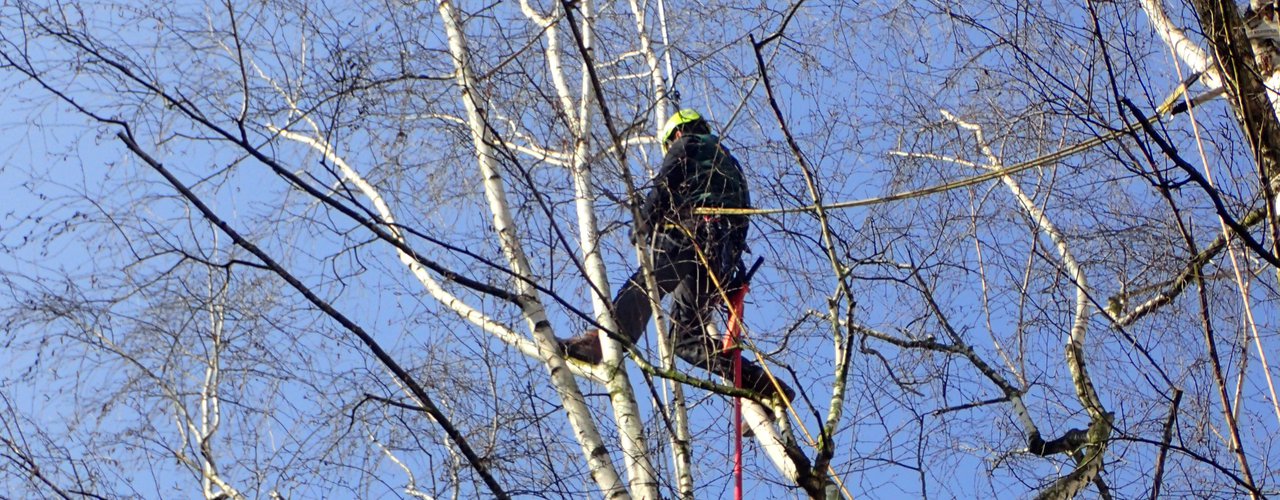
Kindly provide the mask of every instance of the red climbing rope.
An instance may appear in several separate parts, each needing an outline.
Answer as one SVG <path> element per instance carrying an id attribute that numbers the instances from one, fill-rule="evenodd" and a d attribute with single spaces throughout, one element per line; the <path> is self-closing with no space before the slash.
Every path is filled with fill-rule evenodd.
<path id="1" fill-rule="evenodd" d="M 733 382 L 735 388 L 742 388 L 741 371 L 741 350 L 738 345 L 743 305 L 743 300 L 747 287 L 743 286 L 731 296 L 729 327 L 725 339 L 725 349 L 732 358 L 733 368 Z M 734 454 L 735 500 L 743 499 L 742 482 L 742 442 L 743 436 L 741 398 L 735 397 L 733 406 L 734 412 L 734 423 L 735 441 Z"/>
<path id="2" fill-rule="evenodd" d="M 729 317 L 727 330 L 723 342 L 722 352 L 727 353 L 732 358 L 733 368 L 733 382 L 735 388 L 742 388 L 742 376 L 741 372 L 742 362 L 741 348 L 739 342 L 742 329 L 744 303 L 745 297 L 749 290 L 750 279 L 763 263 L 763 258 L 758 258 L 749 271 L 737 280 L 738 286 L 731 291 L 729 298 Z M 734 459 L 734 473 L 735 481 L 734 500 L 743 500 L 743 468 L 742 445 L 743 435 L 741 398 L 734 397 L 734 426 L 735 436 Z"/>

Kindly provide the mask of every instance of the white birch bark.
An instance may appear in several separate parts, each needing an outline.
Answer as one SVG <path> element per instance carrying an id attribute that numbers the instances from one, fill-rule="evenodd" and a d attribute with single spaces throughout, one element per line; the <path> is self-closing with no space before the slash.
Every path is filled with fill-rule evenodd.
<path id="1" fill-rule="evenodd" d="M 751 429 L 766 456 L 774 465 L 782 476 L 793 483 L 798 482 L 800 476 L 796 464 L 786 453 L 785 443 L 775 427 L 773 421 L 773 413 L 768 407 L 747 399 L 742 399 L 742 416 L 744 425 Z"/>
<path id="2" fill-rule="evenodd" d="M 639 50 L 649 69 L 649 75 L 654 92 L 655 98 L 654 114 L 656 127 L 660 127 L 671 113 L 666 82 L 661 71 L 659 59 L 653 48 L 652 39 L 649 35 L 645 6 L 640 4 L 638 0 L 628 0 L 635 20 L 638 41 L 640 46 Z"/>
<path id="3" fill-rule="evenodd" d="M 214 456 L 213 441 L 221 423 L 221 413 L 219 389 L 221 380 L 221 353 L 224 345 L 223 332 L 225 321 L 224 303 L 227 284 L 217 285 L 210 276 L 207 282 L 210 299 L 206 311 L 209 320 L 210 336 L 204 376 L 201 388 L 199 406 L 200 411 L 199 434 L 201 486 L 206 499 L 223 498 L 238 500 L 245 499 L 244 495 L 227 482 L 218 470 Z"/>
<path id="4" fill-rule="evenodd" d="M 683 498 L 693 498 L 694 486 L 691 468 L 691 437 L 689 429 L 688 412 L 681 384 L 673 381 L 664 381 L 664 385 L 670 390 L 670 399 L 667 403 L 674 429 L 669 438 L 672 454 L 673 469 L 676 476 L 677 490 Z M 648 26 L 646 7 L 637 0 L 630 0 L 629 4 L 633 14 L 641 53 L 649 70 L 650 82 L 655 94 L 654 118 L 655 142 L 662 141 L 655 136 L 671 112 L 667 84 L 660 67 L 660 61 L 654 49 Z M 674 366 L 674 355 L 667 340 L 665 330 L 660 319 L 655 318 L 658 328 L 657 344 L 662 368 L 669 369 Z M 647 256 L 640 252 L 639 260 L 640 266 L 647 266 Z"/>
<path id="5" fill-rule="evenodd" d="M 243 500 L 247 498 L 225 478 L 219 469 L 214 444 L 221 425 L 221 412 L 219 388 L 222 379 L 220 358 L 225 342 L 224 338 L 226 283 L 217 286 L 211 278 L 208 283 L 209 303 L 203 312 L 208 315 L 210 334 L 206 345 L 201 346 L 205 353 L 203 361 L 204 371 L 194 410 L 189 407 L 189 398 L 195 391 L 179 386 L 173 375 L 163 371 L 158 372 L 139 361 L 139 357 L 117 344 L 114 338 L 95 324 L 78 318 L 66 311 L 56 310 L 51 312 L 67 319 L 79 329 L 89 335 L 105 350 L 139 371 L 145 380 L 153 384 L 172 408 L 174 427 L 177 433 L 176 445 L 168 446 L 175 460 L 199 479 L 202 497 L 208 500 L 217 499 Z"/>
<path id="6" fill-rule="evenodd" d="M 1058 251 L 1063 265 L 1076 288 L 1074 317 L 1067 344 L 1067 358 L 1079 400 L 1093 419 L 1104 418 L 1105 411 L 1087 372 L 1083 355 L 1083 347 L 1088 324 L 1089 294 L 1086 276 L 1071 252 L 1063 235 L 1034 201 L 1024 193 L 1017 181 L 1008 175 L 1003 175 L 1000 179 L 1043 233 L 1048 236 Z M 947 111 L 942 111 L 943 116 L 959 126 L 974 133 L 982 153 L 990 163 L 981 168 L 989 170 L 1003 169 L 1003 164 L 985 140 L 981 127 L 958 118 Z"/>
<path id="7" fill-rule="evenodd" d="M 1261 69 L 1267 96 L 1277 114 L 1277 118 L 1280 119 L 1280 86 L 1280 51 L 1280 27 L 1275 10 L 1266 5 L 1270 3 L 1257 0 L 1251 0 L 1250 5 L 1253 15 L 1252 19 L 1246 19 L 1246 30 L 1254 52 L 1255 60 Z M 1266 15 L 1258 14 L 1267 11 Z"/>
<path id="8" fill-rule="evenodd" d="M 1048 218 L 1044 212 L 1021 188 L 1019 183 L 1010 175 L 1002 175 L 1000 179 L 1035 223 L 1042 233 L 1049 237 L 1059 253 L 1062 264 L 1076 288 L 1075 301 L 1075 311 L 1065 351 L 1065 356 L 1078 399 L 1090 417 L 1089 442 L 1093 446 L 1080 461 L 1075 472 L 1061 478 L 1041 493 L 1041 497 L 1067 491 L 1072 496 L 1087 486 L 1097 475 L 1101 469 L 1111 418 L 1104 408 L 1089 374 L 1084 357 L 1084 344 L 1088 326 L 1089 292 L 1086 276 L 1070 250 L 1064 235 Z M 981 167 L 989 170 L 999 170 L 1005 167 L 985 140 L 980 126 L 963 120 L 944 110 L 944 118 L 973 133 L 981 151 L 989 163 Z M 1019 418 L 1025 425 L 1030 419 L 1019 397 L 1014 401 Z"/>
<path id="9" fill-rule="evenodd" d="M 575 106 L 573 94 L 564 76 L 562 51 L 556 26 L 559 16 L 541 16 L 525 1 L 521 2 L 522 12 L 546 30 L 548 65 L 557 94 L 577 138 L 568 162 L 574 177 L 581 246 L 584 250 L 584 266 L 594 289 L 602 292 L 591 294 L 598 321 L 607 328 L 614 328 L 606 294 L 611 290 L 599 251 L 598 226 L 591 201 L 594 197 L 590 184 L 591 169 L 587 163 L 592 87 L 584 74 L 582 99 Z M 615 408 L 615 419 L 622 434 L 622 446 L 633 493 L 643 498 L 659 498 L 657 479 L 644 438 L 642 422 L 632 387 L 624 371 L 565 363 L 571 370 L 606 384 Z M 420 264 L 404 251 L 397 249 L 398 257 L 434 298 L 469 321 L 530 357 L 544 359 L 539 346 L 452 295 Z M 392 212 L 378 191 L 341 157 L 323 137 L 318 126 L 309 116 L 301 115 L 301 121 L 308 124 L 314 135 L 307 135 L 268 125 L 268 129 L 286 139 L 301 143 L 317 151 L 338 168 L 344 180 L 370 199 L 380 221 L 394 238 L 405 241 Z M 796 467 L 785 454 L 782 440 L 774 428 L 767 409 L 761 406 L 753 413 L 749 409 L 743 419 L 753 428 L 766 453 L 782 474 L 793 481 L 797 478 Z M 673 439 L 682 444 L 673 447 L 680 491 L 692 492 L 692 476 L 688 468 L 688 431 L 679 384 L 674 384 L 677 432 Z M 620 361 L 622 349 L 607 338 L 603 343 L 607 367 L 610 359 Z M 476 137 L 478 107 L 468 106 L 466 123 Z M 497 141 L 480 120 L 478 127 L 482 145 L 493 144 Z M 666 104 L 666 91 L 659 72 L 653 81 L 663 108 Z M 657 70 L 658 60 L 649 46 L 646 59 L 652 69 Z M 485 147 L 488 153 L 480 154 L 480 164 L 493 163 L 491 148 Z M 464 84 L 464 103 L 471 104 L 469 88 Z M 643 13 L 637 13 L 637 29 L 643 31 Z M 494 194 L 486 187 L 486 193 L 492 208 Z M 659 124 L 666 117 L 660 110 L 656 116 Z M 288 100 L 288 94 L 276 85 L 276 90 Z M 274 86 L 275 82 L 259 71 L 260 75 Z M 456 72 L 469 74 L 469 68 L 460 68 Z M 496 166 L 490 165 L 490 172 L 496 172 Z M 509 247 L 504 243 L 504 256 Z M 503 198 L 499 205 L 506 206 Z M 293 111 L 302 114 L 295 106 Z"/>
<path id="10" fill-rule="evenodd" d="M 1201 82 L 1210 89 L 1219 89 L 1222 85 L 1221 78 L 1215 68 L 1212 55 L 1189 39 L 1181 28 L 1177 27 L 1168 16 L 1163 4 L 1162 0 L 1140 0 L 1139 3 L 1157 34 L 1183 64 L 1193 72 L 1203 72 Z M 1262 75 L 1267 91 L 1267 96 L 1280 120 L 1280 77 L 1280 52 L 1275 42 L 1280 42 L 1280 31 L 1275 23 L 1267 19 L 1255 23 L 1258 27 L 1249 31 L 1248 35 L 1252 42 L 1256 60 L 1267 74 Z M 1255 0 L 1250 2 L 1255 11 L 1259 10 L 1263 4 Z"/>
<path id="11" fill-rule="evenodd" d="M 1210 55 L 1188 38 L 1180 27 L 1175 25 L 1167 14 L 1161 0 L 1139 0 L 1140 5 L 1151 23 L 1152 27 L 1160 38 L 1192 72 L 1205 72 L 1200 81 L 1212 89 L 1222 86 L 1217 71 L 1212 68 L 1212 61 Z"/>
<path id="12" fill-rule="evenodd" d="M 394 215 L 381 193 L 341 156 L 325 138 L 323 132 L 311 116 L 304 113 L 285 90 L 253 63 L 255 69 L 261 78 L 270 84 L 290 106 L 290 112 L 309 127 L 314 135 L 308 135 L 281 128 L 268 123 L 263 127 L 283 138 L 297 142 L 313 149 L 338 168 L 343 181 L 354 187 L 372 203 L 378 222 L 384 225 L 391 237 L 401 243 L 407 243 Z M 399 259 L 433 298 L 463 318 L 529 357 L 542 361 L 547 354 L 538 344 L 518 334 L 509 326 L 493 319 L 446 290 L 430 272 L 410 254 L 397 247 L 396 251 Z M 580 365 L 565 365 L 578 376 L 583 376 L 602 383 L 606 373 L 602 368 Z M 553 162 L 568 164 L 566 159 L 559 159 L 561 155 L 546 150 L 526 148 L 526 153 L 536 156 L 540 154 L 554 154 Z M 434 118 L 456 119 L 460 125 L 469 125 L 467 121 L 455 117 L 435 116 Z"/>
<path id="13" fill-rule="evenodd" d="M 615 421 L 621 434 L 620 438 L 631 489 L 638 498 L 656 499 L 660 497 L 657 482 L 643 431 L 643 420 L 623 362 L 623 347 L 607 335 L 600 335 L 606 377 L 604 381 L 612 402 Z M 585 269 L 590 286 L 593 309 L 598 322 L 607 330 L 619 331 L 610 310 L 611 301 L 608 295 L 611 290 L 605 266 L 600 254 L 598 224 L 593 205 L 594 195 L 591 185 L 591 168 L 587 163 L 587 154 L 590 120 L 590 113 L 583 113 L 577 135 L 572 164 L 580 238 Z M 589 89 L 584 95 L 584 112 L 591 97 Z"/>
<path id="14" fill-rule="evenodd" d="M 454 60 L 456 77 L 465 109 L 489 207 L 493 217 L 493 225 L 503 252 L 516 275 L 521 278 L 515 281 L 517 291 L 527 298 L 522 305 L 524 316 L 531 329 L 535 340 L 544 353 L 548 353 L 545 358 L 553 385 L 562 397 L 564 408 L 589 467 L 592 477 L 600 488 L 604 497 L 609 499 L 630 498 L 615 468 L 572 374 L 563 358 L 554 354 L 558 348 L 547 317 L 536 290 L 525 280 L 532 277 L 532 273 L 513 224 L 500 171 L 492 147 L 492 137 L 476 88 L 470 61 L 470 54 L 458 12 L 449 0 L 439 0 L 438 10 L 446 30 L 450 54 Z"/>
<path id="15" fill-rule="evenodd" d="M 547 40 L 546 53 L 548 66 L 558 97 L 574 133 L 574 145 L 570 160 L 570 169 L 573 179 L 580 245 L 594 313 L 597 320 L 607 331 L 619 331 L 611 313 L 610 286 L 605 265 L 600 252 L 598 222 L 593 204 L 595 197 L 592 186 L 592 170 L 588 160 L 594 91 L 584 72 L 580 103 L 575 108 L 573 96 L 567 84 L 556 24 L 559 16 L 541 17 L 526 1 L 521 1 L 522 12 L 545 31 Z M 606 376 L 604 380 L 613 408 L 613 416 L 620 433 L 621 448 L 632 494 L 637 498 L 656 499 L 661 496 L 644 433 L 643 420 L 632 386 L 622 361 L 624 349 L 608 335 L 600 335 Z M 593 19 L 592 2 L 588 0 L 578 4 L 583 16 L 584 45 L 590 50 Z"/>
<path id="16" fill-rule="evenodd" d="M 1255 19 L 1246 20 L 1246 26 L 1256 60 L 1261 70 L 1268 73 L 1263 75 L 1267 95 L 1280 120 L 1280 40 L 1280 26 L 1274 9 L 1270 9 L 1269 2 L 1250 0 L 1250 7 L 1255 12 Z M 1186 40 L 1184 35 L 1179 38 L 1166 36 L 1165 32 L 1171 30 L 1169 21 L 1159 0 L 1142 0 L 1141 5 L 1167 45 L 1174 48 L 1182 60 L 1194 69 L 1209 65 L 1209 60 L 1203 51 Z M 1228 244 L 1227 251 L 1235 271 L 1246 313 L 1246 323 L 1255 330 L 1246 283 L 1241 276 L 1235 250 Z M 1255 331 L 1255 346 L 1259 356 L 1263 361 L 1262 365 L 1275 412 L 1280 420 L 1280 401 L 1276 397 L 1276 391 L 1263 345 L 1258 339 Z M 1213 177 L 1202 144 L 1197 143 L 1204 168 L 1203 173 L 1212 185 Z M 1224 220 L 1219 216 L 1220 227 L 1225 241 L 1231 241 L 1231 234 Z M 1199 134 L 1197 124 L 1193 121 L 1193 129 Z M 1256 14 L 1268 9 L 1269 15 Z M 1279 269 L 1276 276 L 1280 277 Z"/>
<path id="17" fill-rule="evenodd" d="M 399 228 L 396 218 L 380 192 L 343 158 L 324 137 L 319 125 L 308 115 L 302 112 L 288 93 L 258 67 L 253 64 L 260 77 L 271 85 L 288 103 L 291 112 L 310 128 L 313 135 L 307 135 L 278 127 L 268 123 L 264 125 L 268 130 L 288 140 L 295 141 L 313 149 L 338 168 L 343 181 L 354 187 L 371 202 L 379 222 L 383 224 L 390 235 L 401 243 L 406 243 L 403 233 Z M 527 356 L 541 361 L 545 355 L 536 343 L 521 336 L 510 327 L 481 312 L 445 289 L 440 282 L 420 263 L 400 248 L 396 248 L 398 258 L 434 299 L 466 320 Z M 571 365 L 571 369 L 579 376 L 585 376 L 598 381 L 603 380 L 603 370 L 591 367 Z"/>
<path id="18" fill-rule="evenodd" d="M 397 247 L 397 254 L 400 260 L 432 297 L 465 319 L 529 356 L 541 359 L 537 345 L 521 336 L 508 326 L 494 320 L 450 293 L 419 263 L 410 255 Z M 328 142 L 320 138 L 320 131 L 308 116 L 303 120 L 312 125 L 315 137 L 268 125 L 268 129 L 286 139 L 298 142 L 315 149 L 338 168 L 343 180 L 353 186 L 370 200 L 381 223 L 385 224 L 387 231 L 396 239 L 404 243 L 404 237 L 389 206 L 379 192 L 340 156 L 336 153 Z"/>
<path id="19" fill-rule="evenodd" d="M 248 63 L 257 73 L 259 77 L 270 85 L 288 104 L 290 113 L 308 125 L 313 135 L 309 136 L 268 123 L 263 125 L 267 130 L 288 140 L 298 142 L 314 150 L 338 168 L 344 182 L 353 186 L 371 202 L 379 220 L 393 238 L 402 243 L 406 241 L 393 213 L 383 196 L 354 168 L 342 157 L 324 137 L 322 130 L 312 117 L 299 109 L 296 102 L 287 90 L 280 86 L 276 80 L 268 75 L 254 61 Z M 402 249 L 396 248 L 399 259 L 434 299 L 463 318 L 528 356 L 538 359 L 542 357 L 537 345 L 522 337 L 508 326 L 494 320 L 450 293 L 429 273 L 427 269 Z M 231 47 L 222 46 L 224 50 L 231 53 Z"/>
<path id="20" fill-rule="evenodd" d="M 422 491 L 417 486 L 416 479 L 411 469 L 390 450 L 373 436 L 371 433 L 368 437 L 373 444 L 384 453 L 387 459 L 404 471 L 407 478 L 407 482 L 403 490 L 405 494 L 412 498 L 416 498 L 422 500 L 434 500 L 434 498 Z"/>

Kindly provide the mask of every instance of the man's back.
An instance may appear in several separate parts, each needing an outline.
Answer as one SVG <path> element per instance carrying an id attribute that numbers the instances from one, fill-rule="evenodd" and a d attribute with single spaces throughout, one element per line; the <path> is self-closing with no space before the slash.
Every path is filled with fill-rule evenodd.
<path id="1" fill-rule="evenodd" d="M 751 206 L 748 186 L 738 161 L 721 145 L 718 137 L 708 134 L 691 134 L 680 137 L 671 143 L 653 187 L 649 194 L 643 211 L 652 223 L 665 218 L 679 219 L 690 214 L 695 207 L 726 207 L 743 208 Z"/>

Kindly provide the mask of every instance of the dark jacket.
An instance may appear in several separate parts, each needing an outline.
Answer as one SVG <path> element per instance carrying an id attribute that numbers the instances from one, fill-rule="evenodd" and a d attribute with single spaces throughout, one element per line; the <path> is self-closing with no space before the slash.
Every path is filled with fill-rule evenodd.
<path id="1" fill-rule="evenodd" d="M 661 168 L 640 212 L 650 231 L 659 230 L 665 221 L 681 221 L 690 219 L 694 208 L 710 207 L 746 208 L 751 206 L 747 183 L 739 163 L 720 142 L 719 138 L 713 135 L 684 135 L 670 144 Z"/>

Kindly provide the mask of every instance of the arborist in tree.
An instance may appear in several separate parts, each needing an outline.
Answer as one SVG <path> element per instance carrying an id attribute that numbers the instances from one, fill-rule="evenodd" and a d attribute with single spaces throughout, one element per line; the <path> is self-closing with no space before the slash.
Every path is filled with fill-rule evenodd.
<path id="1" fill-rule="evenodd" d="M 700 207 L 748 208 L 751 204 L 746 180 L 738 162 L 712 133 L 710 126 L 694 109 L 683 109 L 667 120 L 659 134 L 665 153 L 663 164 L 647 196 L 632 234 L 651 254 L 659 298 L 671 295 L 673 304 L 671 333 L 675 344 L 674 352 L 685 361 L 731 379 L 732 364 L 728 355 L 722 353 L 720 340 L 712 337 L 703 326 L 712 322 L 715 309 L 732 290 L 735 274 L 743 271 L 741 256 L 745 249 L 748 224 L 747 216 L 703 216 L 694 214 L 694 209 Z M 637 270 L 613 299 L 613 314 L 619 330 L 617 340 L 635 343 L 643 334 L 653 313 L 642 270 Z M 565 355 L 593 364 L 599 363 L 603 357 L 597 330 L 589 330 L 585 334 L 559 341 Z M 742 387 L 756 391 L 766 398 L 776 398 L 777 392 L 773 382 L 760 366 L 744 360 L 742 364 Z M 779 386 L 790 401 L 795 393 L 779 381 Z"/>

